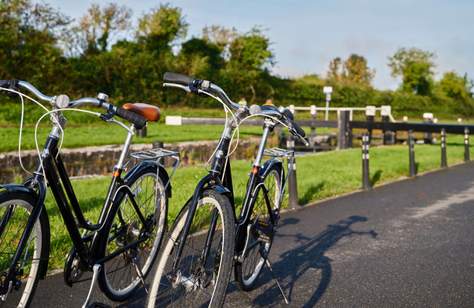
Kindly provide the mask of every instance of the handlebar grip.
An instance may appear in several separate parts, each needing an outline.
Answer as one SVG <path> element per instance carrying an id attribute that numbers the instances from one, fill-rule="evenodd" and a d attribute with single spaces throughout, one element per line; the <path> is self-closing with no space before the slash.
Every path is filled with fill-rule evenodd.
<path id="1" fill-rule="evenodd" d="M 118 116 L 134 124 L 137 129 L 142 129 L 146 124 L 147 120 L 143 117 L 140 115 L 122 108 L 118 106 L 116 113 Z"/>
<path id="2" fill-rule="evenodd" d="M 194 78 L 184 75 L 176 73 L 168 72 L 166 72 L 163 78 L 164 82 L 168 83 L 172 83 L 188 86 L 194 81 Z"/>
<path id="3" fill-rule="evenodd" d="M 18 84 L 18 80 L 0 80 L 0 87 L 12 89 L 16 89 Z"/>
<path id="4" fill-rule="evenodd" d="M 298 125 L 294 119 L 294 117 L 293 113 L 289 110 L 285 108 L 282 112 L 288 120 L 289 120 L 291 125 L 296 132 L 298 134 L 302 137 L 305 137 L 305 131 Z"/>
<path id="5" fill-rule="evenodd" d="M 294 130 L 302 137 L 304 138 L 306 135 L 305 131 L 294 121 L 292 121 L 292 125 Z"/>
<path id="6" fill-rule="evenodd" d="M 294 121 L 294 117 L 293 113 L 289 110 L 285 108 L 286 109 L 283 109 L 282 113 L 283 113 L 285 117 L 292 121 Z"/>

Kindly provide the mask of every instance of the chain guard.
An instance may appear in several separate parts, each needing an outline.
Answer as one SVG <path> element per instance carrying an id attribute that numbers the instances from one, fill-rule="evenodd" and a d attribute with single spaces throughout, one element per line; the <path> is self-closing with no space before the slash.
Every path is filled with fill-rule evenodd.
<path id="1" fill-rule="evenodd" d="M 70 287 L 75 283 L 80 282 L 83 274 L 87 270 L 76 251 L 74 246 L 70 251 L 64 265 L 64 280 L 66 284 Z"/>

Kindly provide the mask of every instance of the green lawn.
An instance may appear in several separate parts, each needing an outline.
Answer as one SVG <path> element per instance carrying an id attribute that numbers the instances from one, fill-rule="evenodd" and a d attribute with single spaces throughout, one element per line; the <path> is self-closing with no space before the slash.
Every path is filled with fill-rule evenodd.
<path id="1" fill-rule="evenodd" d="M 202 108 L 178 107 L 167 107 L 162 109 L 162 118 L 159 123 L 150 123 L 148 129 L 148 136 L 144 138 L 136 138 L 133 143 L 149 143 L 157 141 L 168 142 L 173 142 L 207 140 L 216 140 L 219 136 L 223 127 L 219 125 L 200 125 L 168 126 L 164 125 L 165 115 L 180 115 L 186 117 L 224 117 L 224 111 L 219 108 L 210 109 Z M 114 144 L 121 144 L 124 140 L 126 132 L 116 125 L 105 123 L 94 117 L 83 113 L 73 112 L 66 112 L 65 114 L 69 121 L 65 131 L 64 147 L 70 148 L 99 145 Z M 0 106 L 0 152 L 11 151 L 16 149 L 18 145 L 18 131 L 20 112 L 20 104 L 6 103 Z M 23 149 L 34 149 L 34 124 L 42 113 L 40 109 L 27 103 L 26 107 Z M 257 126 L 241 126 L 242 138 L 261 134 L 261 128 Z M 41 127 L 38 138 L 40 145 L 44 142 L 50 128 L 45 119 Z M 305 119 L 310 118 L 309 112 L 298 111 L 297 119 Z M 316 133 L 321 134 L 337 131 L 335 129 L 325 128 L 318 128 Z M 356 118 L 361 120 L 365 119 L 362 113 L 357 113 Z M 320 113 L 317 119 L 322 119 L 324 113 Z M 454 118 L 442 122 L 455 122 Z M 331 113 L 331 119 L 335 118 L 335 113 Z M 305 128 L 309 134 L 309 128 Z M 414 117 L 409 120 L 416 120 Z M 99 111 L 97 108 L 92 110 Z"/>
<path id="2" fill-rule="evenodd" d="M 168 126 L 164 124 L 165 115 L 179 115 L 187 117 L 225 117 L 223 109 L 211 109 L 180 107 L 174 107 L 168 109 L 162 108 L 162 118 L 159 123 L 149 123 L 147 137 L 134 139 L 134 143 L 149 143 L 157 141 L 168 142 L 194 141 L 205 140 L 217 140 L 223 129 L 223 125 L 200 125 Z M 112 144 L 121 144 L 125 141 L 126 132 L 122 127 L 109 123 L 105 123 L 93 116 L 76 112 L 64 112 L 69 121 L 65 130 L 64 147 L 71 148 Z M 0 152 L 11 151 L 17 149 L 18 145 L 20 110 L 19 104 L 8 103 L 0 107 Z M 22 149 L 35 149 L 34 132 L 35 121 L 43 114 L 39 108 L 26 105 L 25 124 Z M 261 127 L 255 126 L 240 126 L 241 137 L 245 138 L 255 135 L 261 135 Z M 51 128 L 47 119 L 44 119 L 39 131 L 38 140 L 41 146 L 44 142 Z"/>
<path id="3" fill-rule="evenodd" d="M 148 128 L 147 138 L 135 137 L 133 143 L 150 143 L 160 141 L 170 143 L 185 141 L 212 140 L 218 140 L 218 139 L 224 127 L 217 125 L 199 126 L 201 125 L 169 126 L 162 124 L 151 124 Z M 86 126 L 70 126 L 66 128 L 63 147 L 70 148 L 111 144 L 120 144 L 124 142 L 126 134 L 125 130 L 117 125 L 109 124 L 98 124 Z M 0 152 L 11 151 L 17 149 L 18 145 L 18 128 L 10 127 L 0 127 Z M 35 149 L 34 132 L 34 127 L 26 127 L 23 132 L 23 136 L 22 149 Z M 250 136 L 260 136 L 262 131 L 261 127 L 255 126 L 241 126 L 240 133 L 241 138 L 246 138 Z M 40 147 L 44 143 L 49 132 L 50 127 L 42 127 L 38 135 L 38 140 Z"/>
<path id="4" fill-rule="evenodd" d="M 359 189 L 361 185 L 361 149 L 351 149 L 349 150 L 328 152 L 309 155 L 297 158 L 297 170 L 299 202 L 305 204 Z M 408 175 L 408 151 L 407 146 L 397 145 L 396 146 L 372 148 L 370 152 L 371 156 L 370 166 L 371 178 L 375 186 Z M 82 206 L 89 220 L 95 221 L 98 217 L 109 180 L 108 176 L 91 179 L 72 181 Z M 169 219 L 173 220 L 177 212 L 192 193 L 197 182 L 207 171 L 201 166 L 193 166 L 179 169 L 173 179 L 173 196 L 170 201 Z M 52 235 L 51 269 L 62 268 L 64 259 L 71 246 L 70 241 L 51 195 L 47 196 L 47 206 L 51 221 Z M 439 145 L 416 145 L 416 158 L 420 172 L 436 169 L 440 164 L 440 150 Z M 237 202 L 241 202 L 243 196 L 247 175 L 250 169 L 251 162 L 239 160 L 233 162 L 233 178 Z M 463 147 L 461 143 L 448 144 L 448 164 L 460 163 L 463 158 Z"/>

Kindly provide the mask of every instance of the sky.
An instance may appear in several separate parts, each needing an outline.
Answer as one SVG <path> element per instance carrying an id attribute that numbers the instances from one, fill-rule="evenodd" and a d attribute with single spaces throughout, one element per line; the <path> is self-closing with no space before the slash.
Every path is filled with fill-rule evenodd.
<path id="1" fill-rule="evenodd" d="M 444 72 L 453 70 L 461 74 L 466 73 L 474 79 L 474 0 L 412 0 L 377 0 L 306 0 L 222 0 L 218 1 L 204 0 L 176 0 L 169 3 L 181 8 L 185 18 L 189 25 L 188 38 L 201 35 L 203 26 L 212 25 L 219 25 L 227 27 L 234 27 L 240 32 L 245 32 L 259 25 L 270 39 L 276 62 L 271 72 L 284 77 L 296 77 L 308 74 L 325 75 L 330 60 L 338 56 L 345 59 L 352 53 L 363 55 L 368 61 L 368 65 L 375 70 L 374 86 L 380 89 L 396 89 L 400 81 L 392 77 L 388 65 L 388 57 L 393 55 L 399 47 L 415 47 L 434 52 L 437 78 Z M 43 0 L 76 20 L 83 15 L 91 3 L 105 4 L 111 1 L 98 1 L 83 0 L 79 1 Z M 135 19 L 152 8 L 159 6 L 162 1 L 138 0 L 121 0 L 116 3 L 129 6 L 133 10 Z"/>

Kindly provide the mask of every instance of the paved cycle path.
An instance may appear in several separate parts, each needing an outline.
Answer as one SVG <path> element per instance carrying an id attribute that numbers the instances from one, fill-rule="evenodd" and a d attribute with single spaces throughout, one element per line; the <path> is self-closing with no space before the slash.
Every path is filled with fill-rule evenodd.
<path id="1" fill-rule="evenodd" d="M 383 186 L 367 192 L 361 192 L 326 201 L 299 211 L 284 213 L 271 256 L 274 271 L 291 302 L 289 306 L 355 307 L 474 307 L 474 163 L 467 163 L 414 178 Z M 79 307 L 87 293 L 88 283 L 81 283 L 71 288 L 64 286 L 61 275 L 55 275 L 40 283 L 33 305 L 35 307 Z M 226 307 L 285 306 L 277 288 L 266 268 L 257 289 L 248 293 L 238 291 L 234 285 L 230 285 Z M 141 307 L 144 303 L 144 294 L 138 294 L 134 299 L 121 305 L 127 307 Z M 94 294 L 95 300 L 108 303 L 97 290 Z M 315 188 L 325 184 L 315 183 Z"/>

